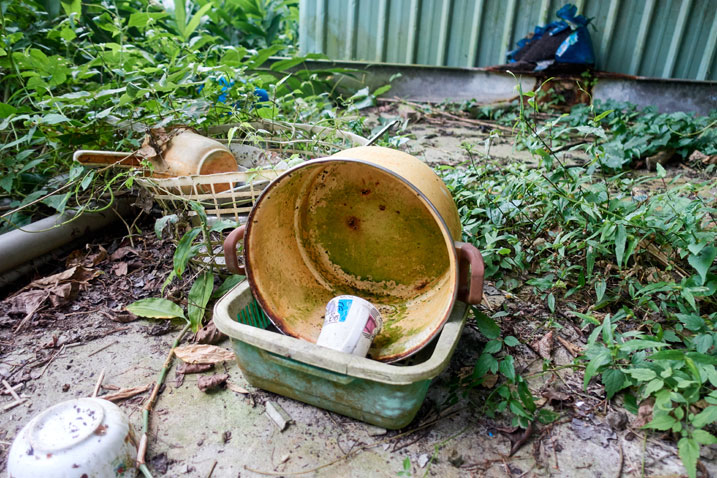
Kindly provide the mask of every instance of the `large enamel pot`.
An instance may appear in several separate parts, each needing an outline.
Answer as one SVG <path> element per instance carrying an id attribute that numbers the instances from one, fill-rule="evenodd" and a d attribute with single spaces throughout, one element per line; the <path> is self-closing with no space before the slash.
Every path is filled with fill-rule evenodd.
<path id="1" fill-rule="evenodd" d="M 325 306 L 334 296 L 348 294 L 364 297 L 378 307 L 384 322 L 383 329 L 374 341 L 369 356 L 377 360 L 393 362 L 417 352 L 439 333 L 457 299 L 472 304 L 478 304 L 482 297 L 484 265 L 479 251 L 470 244 L 460 243 L 460 220 L 452 197 L 442 181 L 426 164 L 405 153 L 381 147 L 361 147 L 347 150 L 330 157 L 306 162 L 284 173 L 267 186 L 253 208 L 245 225 L 233 231 L 225 240 L 224 247 L 227 268 L 232 272 L 246 275 L 254 295 L 273 323 L 286 334 L 315 342 L 322 326 Z M 244 238 L 244 267 L 237 262 L 237 242 Z"/>

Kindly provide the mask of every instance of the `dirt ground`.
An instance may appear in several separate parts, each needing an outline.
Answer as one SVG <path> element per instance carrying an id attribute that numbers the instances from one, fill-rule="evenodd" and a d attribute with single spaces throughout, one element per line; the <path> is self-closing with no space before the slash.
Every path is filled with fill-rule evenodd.
<path id="1" fill-rule="evenodd" d="M 223 477 L 289 476 L 346 477 L 386 476 L 495 477 L 663 477 L 684 475 L 674 444 L 634 427 L 638 417 L 605 400 L 601 385 L 582 389 L 582 375 L 562 366 L 573 362 L 575 349 L 585 344 L 585 334 L 560 313 L 552 319 L 562 325 L 550 345 L 545 341 L 549 312 L 539 305 L 499 291 L 487 284 L 483 307 L 490 311 L 502 307 L 508 312 L 502 328 L 522 341 L 516 352 L 516 366 L 545 405 L 561 416 L 551 425 L 537 425 L 526 441 L 508 431 L 509 423 L 487 417 L 480 407 L 491 389 L 462 390 L 457 383 L 470 372 L 486 340 L 471 325 L 466 326 L 449 367 L 435 380 L 416 419 L 403 430 L 388 431 L 255 388 L 246 383 L 236 363 L 226 363 L 210 373 L 228 373 L 235 388 L 209 393 L 199 391 L 196 373 L 178 380 L 174 364 L 152 414 L 148 462 L 154 476 Z M 141 223 L 144 233 L 128 240 L 124 229 L 111 229 L 36 273 L 35 279 L 71 270 L 47 284 L 23 289 L 28 281 L 7 292 L 0 305 L 0 375 L 27 401 L 0 414 L 0 471 L 4 472 L 7 452 L 18 431 L 36 414 L 59 401 L 91 395 L 101 373 L 105 372 L 100 396 L 126 388 L 152 385 L 182 324 L 135 318 L 123 310 L 126 305 L 140 298 L 156 296 L 170 270 L 174 244 L 155 238 L 150 220 Z M 488 133 L 479 126 L 448 122 L 411 124 L 408 131 L 415 136 L 404 148 L 432 165 L 454 164 L 468 159 L 461 145 L 466 140 L 482 144 Z M 136 430 L 141 430 L 142 405 L 149 391 L 118 402 Z M 509 136 L 492 144 L 490 155 L 512 161 L 532 161 L 527 153 L 515 151 Z M 268 400 L 279 404 L 293 421 L 281 432 L 264 411 Z M 703 446 L 702 473 L 717 475 L 717 449 Z M 14 332 L 32 305 L 31 299 L 43 302 L 20 329 Z M 186 296 L 186 289 L 177 285 L 169 294 L 180 300 Z M 523 445 L 510 457 L 511 439 Z M 0 399 L 2 407 L 14 400 L 6 393 Z M 542 373 L 545 362 L 555 373 Z M 218 345 L 231 349 L 228 338 Z M 398 114 L 395 110 L 383 110 L 384 115 Z M 38 294 L 17 295 L 36 289 Z"/>

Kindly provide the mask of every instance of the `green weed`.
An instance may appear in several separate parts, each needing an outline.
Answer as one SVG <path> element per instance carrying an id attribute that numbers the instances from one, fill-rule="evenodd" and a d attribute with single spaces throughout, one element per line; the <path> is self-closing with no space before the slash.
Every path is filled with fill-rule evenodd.
<path id="1" fill-rule="evenodd" d="M 534 295 L 553 314 L 574 317 L 589 334 L 588 345 L 580 361 L 585 366 L 584 386 L 597 379 L 604 385 L 607 400 L 621 393 L 627 406 L 636 414 L 638 401 L 654 400 L 653 419 L 644 428 L 670 432 L 676 441 L 681 458 L 691 477 L 695 477 L 700 445 L 714 444 L 717 440 L 708 430 L 717 418 L 717 370 L 715 321 L 717 317 L 717 230 L 715 202 L 709 191 L 717 187 L 715 179 L 700 183 L 669 176 L 660 164 L 652 177 L 611 172 L 659 150 L 672 147 L 681 158 L 698 148 L 707 154 L 714 154 L 714 117 L 697 117 L 680 113 L 666 115 L 613 105 L 576 107 L 570 115 L 541 115 L 532 92 L 522 93 L 514 125 L 519 141 L 539 159 L 539 167 L 517 163 L 501 164 L 484 155 L 479 162 L 473 161 L 474 147 L 465 148 L 472 162 L 461 168 L 443 168 L 442 174 L 458 205 L 466 240 L 473 242 L 483 253 L 487 276 L 500 288 Z M 500 374 L 502 381 L 488 397 L 483 410 L 490 415 L 507 412 L 515 426 L 526 428 L 537 419 L 552 420 L 555 416 L 541 416 L 523 378 L 516 373 L 510 349 L 518 340 L 510 336 L 501 338 L 496 319 L 508 313 L 500 310 L 492 318 L 475 308 L 475 324 L 488 341 L 476 365 L 469 386 L 478 386 L 491 374 Z M 577 133 L 589 139 L 579 146 L 593 158 L 587 164 L 568 167 L 550 146 Z M 617 154 L 613 145 L 622 144 Z"/>

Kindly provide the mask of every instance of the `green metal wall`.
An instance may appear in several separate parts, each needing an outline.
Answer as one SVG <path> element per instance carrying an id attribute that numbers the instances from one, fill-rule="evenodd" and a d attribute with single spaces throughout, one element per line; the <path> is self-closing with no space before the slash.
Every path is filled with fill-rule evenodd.
<path id="1" fill-rule="evenodd" d="M 332 59 L 377 62 L 464 67 L 477 67 L 506 63 L 505 54 L 537 24 L 545 24 L 555 19 L 555 12 L 569 0 L 300 0 L 300 49 L 302 53 L 323 53 Z M 717 0 L 572 0 L 579 12 L 593 20 L 590 31 L 597 60 L 597 68 L 601 70 L 649 77 L 706 80 L 717 80 Z"/>

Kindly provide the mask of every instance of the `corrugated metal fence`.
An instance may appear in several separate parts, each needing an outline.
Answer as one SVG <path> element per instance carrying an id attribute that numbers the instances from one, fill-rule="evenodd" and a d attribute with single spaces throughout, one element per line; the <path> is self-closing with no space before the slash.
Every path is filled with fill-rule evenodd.
<path id="1" fill-rule="evenodd" d="M 343 60 L 465 67 L 486 66 L 505 63 L 506 53 L 537 24 L 543 25 L 555 19 L 555 13 L 568 0 L 300 0 L 300 49 L 302 53 L 323 53 L 333 59 Z M 579 12 L 592 19 L 590 31 L 597 60 L 597 69 L 649 77 L 717 80 L 716 56 L 717 42 L 717 0 L 572 0 Z"/>

